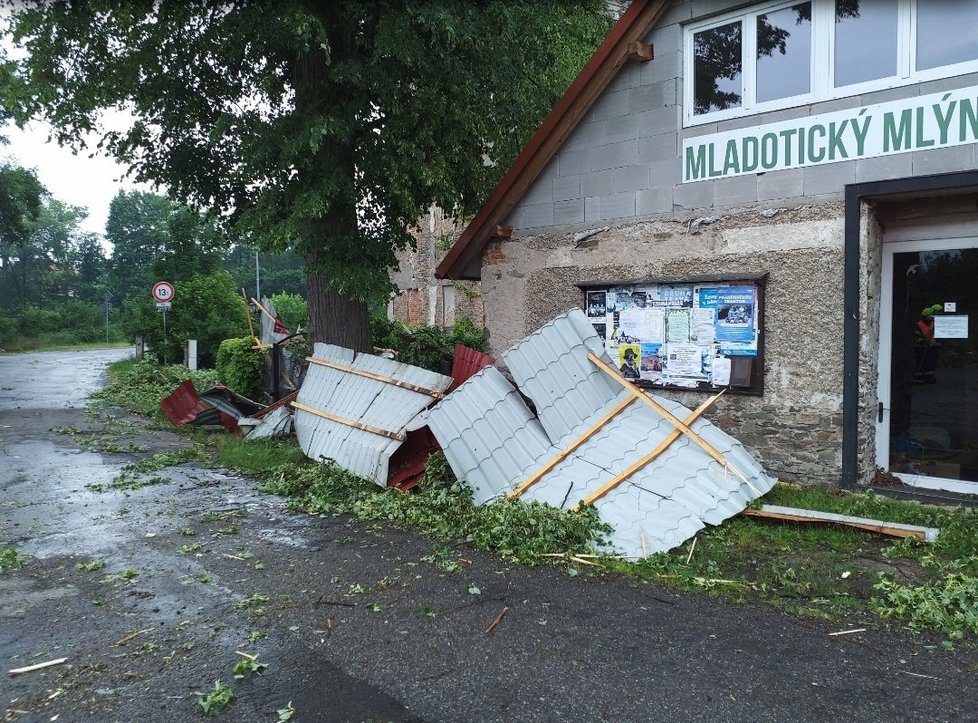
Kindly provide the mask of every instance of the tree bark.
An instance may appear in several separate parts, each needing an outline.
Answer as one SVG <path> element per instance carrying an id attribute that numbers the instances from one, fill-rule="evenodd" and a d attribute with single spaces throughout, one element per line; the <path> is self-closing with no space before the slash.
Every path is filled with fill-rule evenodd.
<path id="1" fill-rule="evenodd" d="M 309 273 L 307 279 L 309 334 L 310 341 L 318 341 L 330 343 L 360 351 L 372 351 L 367 304 L 337 292 L 331 288 L 327 277 L 313 273 Z"/>

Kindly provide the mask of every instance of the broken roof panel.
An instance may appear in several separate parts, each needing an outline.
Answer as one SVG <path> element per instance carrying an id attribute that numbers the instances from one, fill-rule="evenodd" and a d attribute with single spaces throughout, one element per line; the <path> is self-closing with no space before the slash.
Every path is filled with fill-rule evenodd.
<path id="1" fill-rule="evenodd" d="M 619 394 L 622 389 L 587 359 L 588 353 L 603 354 L 604 345 L 584 315 L 564 314 L 544 326 L 503 353 L 502 357 L 520 389 L 534 404 L 541 422 L 552 440 L 557 441 L 564 437 L 577 425 Z"/>
<path id="2" fill-rule="evenodd" d="M 527 468 L 533 466 L 543 457 L 557 452 L 515 388 L 493 367 L 486 367 L 469 379 L 428 413 L 428 422 L 457 477 L 465 480 L 473 488 L 475 501 L 481 505 L 505 493 Z"/>
<path id="3" fill-rule="evenodd" d="M 750 501 L 768 491 L 774 482 L 736 440 L 700 416 L 689 426 L 713 451 L 714 457 L 687 436 L 676 433 L 676 425 L 666 414 L 686 421 L 693 413 L 681 404 L 652 395 L 665 414 L 642 402 L 630 386 L 625 386 L 589 359 L 591 353 L 604 357 L 601 342 L 581 310 L 572 310 L 521 341 L 502 355 L 518 384 L 536 406 L 539 419 L 535 418 L 512 386 L 494 368 L 483 370 L 429 412 L 429 422 L 457 476 L 476 488 L 475 500 L 480 503 L 511 493 L 522 483 L 537 480 L 521 494 L 525 500 L 539 500 L 568 510 L 591 499 L 604 520 L 615 528 L 610 541 L 615 550 L 628 557 L 638 557 L 677 546 L 708 524 L 717 524 L 743 510 Z M 649 459 L 650 452 L 664 448 L 657 458 Z M 602 495 L 595 494 L 609 484 L 613 485 Z"/>
<path id="4" fill-rule="evenodd" d="M 451 384 L 451 378 L 417 367 L 332 345 L 317 343 L 304 381 L 296 402 L 296 433 L 304 453 L 312 459 L 333 461 L 340 466 L 381 485 L 387 485 L 389 459 L 404 439 L 406 426 Z"/>

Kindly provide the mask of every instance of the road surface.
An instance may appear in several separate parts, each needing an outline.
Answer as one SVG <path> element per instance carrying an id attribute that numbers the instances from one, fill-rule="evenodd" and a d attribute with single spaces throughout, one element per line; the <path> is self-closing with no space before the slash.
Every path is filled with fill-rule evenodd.
<path id="1" fill-rule="evenodd" d="M 128 462 L 190 445 L 187 440 L 114 408 L 86 417 L 84 397 L 98 385 L 104 366 L 124 351 L 0 355 L 0 546 L 20 548 L 26 565 L 0 573 L 0 660 L 7 670 L 67 657 L 65 663 L 13 677 L 0 671 L 0 707 L 9 721 L 204 721 L 195 693 L 211 690 L 218 679 L 234 688 L 235 698 L 218 720 L 274 722 L 291 701 L 296 721 L 592 721 L 977 720 L 975 652 L 946 653 L 897 629 L 830 637 L 839 625 L 790 617 L 766 606 L 750 607 L 602 575 L 568 576 L 558 569 L 517 567 L 458 545 L 462 570 L 448 573 L 430 560 L 439 544 L 410 532 L 286 512 L 282 499 L 258 494 L 254 481 L 189 463 L 161 471 L 153 484 L 130 490 L 108 487 Z M 232 678 L 241 651 L 268 665 L 260 674 Z M 109 427 L 116 451 L 95 452 L 82 439 Z M 485 630 L 505 606 L 509 611 L 490 634 Z"/>

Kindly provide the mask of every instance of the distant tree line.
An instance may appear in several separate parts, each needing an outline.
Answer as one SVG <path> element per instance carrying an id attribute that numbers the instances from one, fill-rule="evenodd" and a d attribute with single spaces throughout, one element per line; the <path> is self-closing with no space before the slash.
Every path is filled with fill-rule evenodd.
<path id="1" fill-rule="evenodd" d="M 161 279 L 180 285 L 202 277 L 216 277 L 203 285 L 210 292 L 221 288 L 238 298 L 256 295 L 256 251 L 228 238 L 206 214 L 172 202 L 165 196 L 142 191 L 120 191 L 111 204 L 104 235 L 81 229 L 88 211 L 53 198 L 33 171 L 9 162 L 0 162 L 0 349 L 32 348 L 44 344 L 66 344 L 130 338 L 159 324 L 150 294 L 153 283 Z M 301 259 L 288 253 L 277 256 L 263 253 L 259 255 L 261 292 L 265 295 L 280 293 L 305 296 L 305 277 Z M 174 311 L 203 304 L 205 309 L 228 309 L 229 299 L 192 300 L 180 298 Z M 243 303 L 234 317 L 246 329 Z"/>

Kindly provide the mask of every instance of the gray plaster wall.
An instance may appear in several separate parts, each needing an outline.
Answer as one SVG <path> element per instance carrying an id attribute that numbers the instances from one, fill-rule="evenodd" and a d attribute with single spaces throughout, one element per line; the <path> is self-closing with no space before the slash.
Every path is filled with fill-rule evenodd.
<path id="1" fill-rule="evenodd" d="M 492 350 L 501 351 L 556 315 L 583 303 L 578 284 L 587 281 L 617 281 L 636 277 L 665 278 L 722 273 L 769 273 L 763 329 L 765 336 L 765 388 L 763 397 L 729 395 L 721 399 L 709 417 L 748 446 L 772 474 L 803 482 L 838 482 L 841 459 L 842 350 L 842 268 L 843 210 L 840 202 L 823 202 L 775 212 L 745 211 L 696 225 L 676 219 L 655 219 L 615 225 L 579 241 L 573 229 L 539 233 L 517 240 L 495 243 L 484 256 L 482 284 L 486 303 L 486 319 Z M 669 396 L 694 407 L 702 401 L 702 394 L 667 392 Z"/>
<path id="2" fill-rule="evenodd" d="M 748 3 L 725 0 L 688 0 L 675 2 L 646 40 L 654 46 L 654 61 L 627 62 L 506 220 L 515 229 L 534 230 L 677 213 L 706 212 L 755 204 L 797 205 L 824 196 L 840 195 L 845 184 L 973 169 L 978 166 L 978 144 L 909 153 L 685 184 L 681 184 L 681 146 L 686 138 L 760 125 L 976 85 L 978 74 L 970 74 L 683 129 L 683 25 Z"/>

